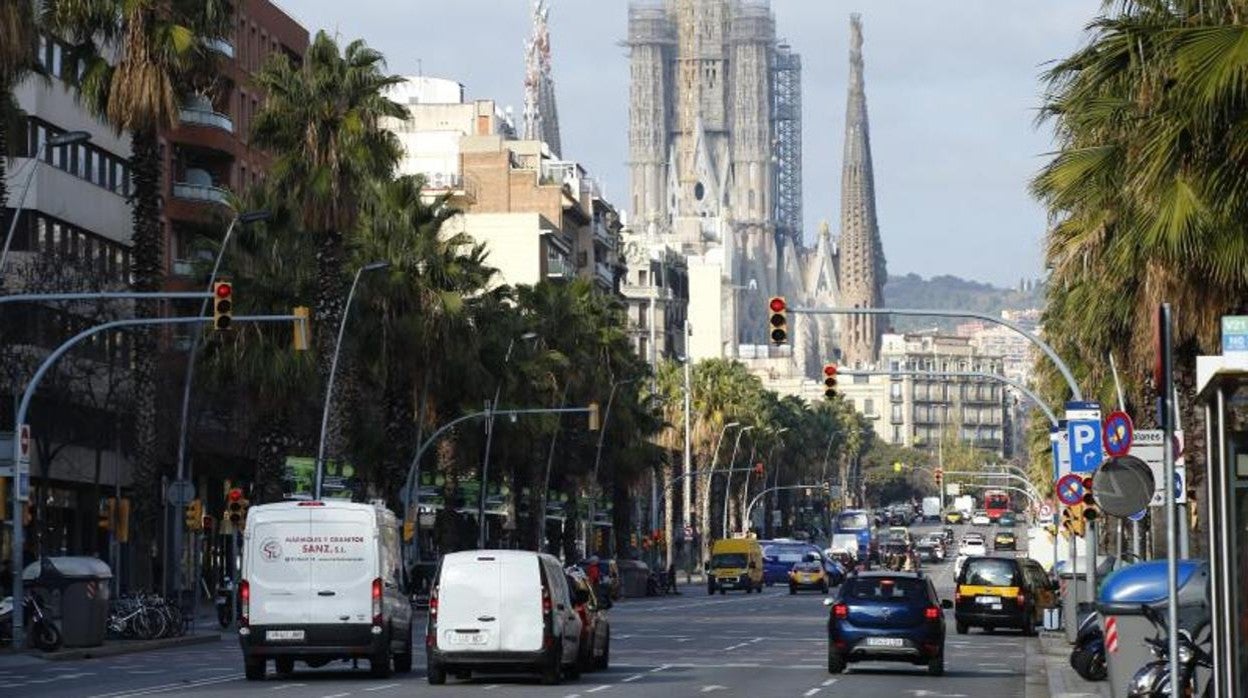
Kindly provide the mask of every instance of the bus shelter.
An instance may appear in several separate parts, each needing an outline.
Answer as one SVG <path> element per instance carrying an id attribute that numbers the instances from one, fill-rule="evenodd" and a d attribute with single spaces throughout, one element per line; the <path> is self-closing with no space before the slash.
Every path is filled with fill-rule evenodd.
<path id="1" fill-rule="evenodd" d="M 1213 356 L 1197 358 L 1198 405 L 1204 409 L 1206 427 L 1208 518 L 1208 538 L 1211 568 L 1211 601 L 1215 696 L 1248 696 L 1248 356 Z"/>

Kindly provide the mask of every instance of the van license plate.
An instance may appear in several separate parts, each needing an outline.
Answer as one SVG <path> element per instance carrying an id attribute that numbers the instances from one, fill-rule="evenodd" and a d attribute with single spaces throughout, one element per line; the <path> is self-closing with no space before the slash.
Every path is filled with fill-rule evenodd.
<path id="1" fill-rule="evenodd" d="M 904 647 L 904 641 L 899 638 L 867 638 L 867 646 L 888 647 Z"/>
<path id="2" fill-rule="evenodd" d="M 487 639 L 485 633 L 473 632 L 469 633 L 457 632 L 450 637 L 453 644 L 466 645 L 480 645 L 486 643 Z"/>
<path id="3" fill-rule="evenodd" d="M 305 638 L 305 630 L 267 630 L 265 636 L 266 640 L 271 641 L 303 641 Z"/>

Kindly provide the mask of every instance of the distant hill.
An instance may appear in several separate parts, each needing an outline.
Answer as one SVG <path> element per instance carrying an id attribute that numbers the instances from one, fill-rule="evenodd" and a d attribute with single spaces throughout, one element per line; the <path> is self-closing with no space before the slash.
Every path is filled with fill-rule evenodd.
<path id="1" fill-rule="evenodd" d="M 932 308 L 965 309 L 997 315 L 1003 309 L 1017 310 L 1044 307 L 1044 285 L 1038 281 L 1028 280 L 1020 283 L 1019 288 L 1007 289 L 948 275 L 936 276 L 927 280 L 914 273 L 903 276 L 890 276 L 883 292 L 886 307 L 901 308 Z M 901 332 L 937 328 L 951 332 L 963 320 L 935 318 L 892 316 L 894 330 Z"/>

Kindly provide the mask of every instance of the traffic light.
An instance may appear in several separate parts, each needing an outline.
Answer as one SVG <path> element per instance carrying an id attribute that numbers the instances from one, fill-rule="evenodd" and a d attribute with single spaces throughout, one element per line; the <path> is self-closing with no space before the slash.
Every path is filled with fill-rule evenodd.
<path id="1" fill-rule="evenodd" d="M 787 303 L 784 297 L 771 297 L 768 304 L 769 312 L 770 338 L 772 343 L 778 345 L 786 344 L 788 340 Z"/>
<path id="2" fill-rule="evenodd" d="M 227 494 L 226 519 L 234 530 L 238 531 L 242 530 L 246 515 L 245 502 L 242 489 L 237 487 L 230 489 Z"/>
<path id="3" fill-rule="evenodd" d="M 824 364 L 823 370 L 825 390 L 824 395 L 826 399 L 831 400 L 835 398 L 837 394 L 836 388 L 837 386 L 837 366 L 833 363 Z"/>
<path id="4" fill-rule="evenodd" d="M 943 470 L 940 468 L 936 468 L 934 471 L 934 478 L 937 489 L 939 491 L 942 485 L 943 481 Z"/>
<path id="5" fill-rule="evenodd" d="M 113 530 L 116 520 L 116 499 L 112 497 L 108 497 L 102 501 L 98 514 L 98 528 L 105 530 Z"/>
<path id="6" fill-rule="evenodd" d="M 203 505 L 201 500 L 197 498 L 191 501 L 184 510 L 184 515 L 185 525 L 188 531 L 197 532 L 203 529 Z"/>
<path id="7" fill-rule="evenodd" d="M 221 331 L 231 329 L 233 318 L 233 306 L 232 283 L 227 281 L 214 281 L 213 286 L 213 326 L 215 330 Z"/>
<path id="8" fill-rule="evenodd" d="M 121 543 L 125 543 L 129 542 L 129 520 L 130 516 L 131 502 L 129 498 L 123 498 L 118 502 L 116 525 L 116 540 Z"/>
<path id="9" fill-rule="evenodd" d="M 1093 491 L 1093 477 L 1084 477 L 1083 482 L 1084 490 L 1082 512 L 1082 519 L 1087 522 L 1094 522 L 1099 518 L 1100 514 Z"/>
<path id="10" fill-rule="evenodd" d="M 753 474 L 756 479 L 763 479 L 765 476 L 765 468 L 763 462 L 760 461 L 755 463 L 753 467 Z"/>

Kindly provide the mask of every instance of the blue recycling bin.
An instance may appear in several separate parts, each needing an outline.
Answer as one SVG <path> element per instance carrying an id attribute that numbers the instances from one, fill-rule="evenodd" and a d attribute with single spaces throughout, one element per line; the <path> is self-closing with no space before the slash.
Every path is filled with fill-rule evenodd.
<path id="1" fill-rule="evenodd" d="M 1139 668 L 1154 658 L 1144 640 L 1157 635 L 1158 631 L 1144 614 L 1143 606 L 1164 613 L 1168 602 L 1167 563 L 1164 559 L 1133 564 L 1118 570 L 1106 577 L 1100 588 L 1097 607 L 1101 614 L 1102 629 L 1105 633 L 1108 674 L 1114 698 L 1125 698 L 1132 678 Z M 1194 634 L 1210 621 L 1209 593 L 1210 571 L 1206 560 L 1179 560 L 1177 573 L 1179 613 L 1179 626 Z"/>

